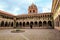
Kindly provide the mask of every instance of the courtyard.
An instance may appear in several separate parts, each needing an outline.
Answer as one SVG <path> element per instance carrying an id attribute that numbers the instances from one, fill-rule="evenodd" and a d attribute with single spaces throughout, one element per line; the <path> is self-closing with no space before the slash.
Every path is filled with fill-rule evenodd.
<path id="1" fill-rule="evenodd" d="M 19 30 L 24 30 L 26 32 L 16 33 L 11 33 L 12 30 L 16 30 L 14 29 L 1 29 L 0 32 L 0 40 L 60 40 L 60 32 L 58 30 L 54 29 L 21 29 Z"/>

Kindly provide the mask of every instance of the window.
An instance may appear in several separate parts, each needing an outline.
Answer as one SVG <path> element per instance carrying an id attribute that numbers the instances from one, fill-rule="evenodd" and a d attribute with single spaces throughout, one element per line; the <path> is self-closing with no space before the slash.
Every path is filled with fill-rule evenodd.
<path id="1" fill-rule="evenodd" d="M 50 16 L 51 18 L 51 15 Z"/>
<path id="2" fill-rule="evenodd" d="M 43 16 L 44 18 L 44 15 Z"/>
<path id="3" fill-rule="evenodd" d="M 42 18 L 42 15 L 41 16 Z"/>
<path id="4" fill-rule="evenodd" d="M 31 9 L 30 12 L 31 14 Z"/>
<path id="5" fill-rule="evenodd" d="M 33 13 L 35 13 L 35 10 L 33 10 Z"/>

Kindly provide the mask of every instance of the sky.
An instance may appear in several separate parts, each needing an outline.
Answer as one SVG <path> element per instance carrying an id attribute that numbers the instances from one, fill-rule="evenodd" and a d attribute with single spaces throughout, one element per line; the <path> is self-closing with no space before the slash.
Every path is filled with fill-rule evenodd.
<path id="1" fill-rule="evenodd" d="M 0 0 L 0 10 L 5 11 L 14 15 L 27 14 L 28 14 L 28 7 L 33 3 L 37 6 L 38 10 L 38 14 L 39 13 L 51 12 L 52 4 L 52 0 Z"/>

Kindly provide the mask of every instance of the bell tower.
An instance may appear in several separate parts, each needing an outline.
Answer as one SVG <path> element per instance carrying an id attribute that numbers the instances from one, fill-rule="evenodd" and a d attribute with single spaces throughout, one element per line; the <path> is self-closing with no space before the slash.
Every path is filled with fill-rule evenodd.
<path id="1" fill-rule="evenodd" d="M 29 6 L 28 10 L 28 14 L 37 14 L 38 12 L 37 6 L 35 4 L 31 4 L 33 5 Z"/>

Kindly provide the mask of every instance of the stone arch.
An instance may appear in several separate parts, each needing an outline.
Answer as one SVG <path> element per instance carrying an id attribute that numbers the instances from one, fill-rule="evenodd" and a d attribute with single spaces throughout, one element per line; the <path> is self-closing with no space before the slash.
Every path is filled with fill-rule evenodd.
<path id="1" fill-rule="evenodd" d="M 52 21 L 48 21 L 48 26 L 51 26 L 52 28 Z"/>
<path id="2" fill-rule="evenodd" d="M 38 23 L 39 22 L 35 21 L 34 24 L 37 25 Z"/>
<path id="3" fill-rule="evenodd" d="M 22 26 L 22 22 L 20 22 L 19 25 Z"/>
<path id="4" fill-rule="evenodd" d="M 48 15 L 45 15 L 45 19 L 47 16 Z"/>
<path id="5" fill-rule="evenodd" d="M 48 15 L 48 17 L 51 17 L 51 15 Z"/>
<path id="6" fill-rule="evenodd" d="M 45 21 L 43 21 L 43 26 L 47 26 L 47 22 Z"/>
<path id="7" fill-rule="evenodd" d="M 4 21 L 1 22 L 1 27 L 5 26 L 4 25 Z"/>
<path id="8" fill-rule="evenodd" d="M 31 30 L 33 26 L 33 22 L 31 20 L 30 25 Z"/>
<path id="9" fill-rule="evenodd" d="M 16 26 L 17 28 L 19 24 L 17 23 L 19 22 L 16 22 Z"/>
<path id="10" fill-rule="evenodd" d="M 26 22 L 26 25 L 29 26 L 29 22 Z"/>
<path id="11" fill-rule="evenodd" d="M 29 22 L 26 22 L 27 25 L 29 25 Z"/>
<path id="12" fill-rule="evenodd" d="M 5 25 L 6 26 L 8 26 L 8 22 L 6 20 Z"/>
<path id="13" fill-rule="evenodd" d="M 33 25 L 33 22 L 31 20 L 30 25 Z"/>
<path id="14" fill-rule="evenodd" d="M 25 22 L 23 22 L 23 26 L 25 27 Z"/>
<path id="15" fill-rule="evenodd" d="M 38 22 L 36 20 L 34 23 L 34 27 L 37 27 L 38 26 Z"/>
<path id="16" fill-rule="evenodd" d="M 42 23 L 43 22 L 39 21 L 39 27 L 42 26 Z"/>
<path id="17" fill-rule="evenodd" d="M 11 27 L 13 27 L 13 22 L 11 22 Z"/>

